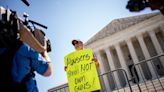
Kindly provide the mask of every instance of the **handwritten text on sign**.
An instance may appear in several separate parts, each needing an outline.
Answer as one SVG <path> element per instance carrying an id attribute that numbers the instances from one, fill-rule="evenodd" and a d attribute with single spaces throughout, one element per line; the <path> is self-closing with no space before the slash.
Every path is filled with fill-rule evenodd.
<path id="1" fill-rule="evenodd" d="M 77 51 L 71 53 L 64 57 L 65 65 L 67 66 L 67 70 L 66 73 L 67 71 L 68 83 L 70 92 L 89 92 L 95 90 L 101 89 L 99 80 L 95 64 L 92 60 L 93 58 L 93 53 L 91 49 L 87 49 L 83 50 Z"/>

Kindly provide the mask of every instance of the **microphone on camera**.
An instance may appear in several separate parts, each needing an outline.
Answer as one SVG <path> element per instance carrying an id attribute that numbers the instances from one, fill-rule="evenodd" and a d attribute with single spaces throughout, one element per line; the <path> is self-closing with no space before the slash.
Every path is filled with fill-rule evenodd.
<path id="1" fill-rule="evenodd" d="M 21 0 L 22 2 L 28 6 L 30 5 L 27 0 Z"/>

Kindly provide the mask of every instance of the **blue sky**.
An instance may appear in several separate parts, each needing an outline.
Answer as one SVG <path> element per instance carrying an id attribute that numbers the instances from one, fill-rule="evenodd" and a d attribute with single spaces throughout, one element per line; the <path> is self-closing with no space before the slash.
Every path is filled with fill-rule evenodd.
<path id="1" fill-rule="evenodd" d="M 49 54 L 53 62 L 53 74 L 49 77 L 44 77 L 40 75 L 36 76 L 39 89 L 40 92 L 47 92 L 48 89 L 65 83 L 67 82 L 67 79 L 66 74 L 64 70 L 64 56 L 73 51 L 75 50 L 71 44 L 71 40 L 76 38 L 81 39 L 84 43 L 99 31 L 110 22 L 115 19 L 120 18 L 144 14 L 153 12 L 149 9 L 146 9 L 143 11 L 135 13 L 130 12 L 125 8 L 128 0 L 28 0 L 30 4 L 30 6 L 28 7 L 24 5 L 21 1 L 22 0 L 0 0 L 0 6 L 7 7 L 13 10 L 17 11 L 19 17 L 22 17 L 23 12 L 25 12 L 29 14 L 29 19 L 36 21 L 49 27 L 48 28 L 48 29 L 44 31 L 48 37 L 51 41 L 52 46 L 52 50 Z"/>

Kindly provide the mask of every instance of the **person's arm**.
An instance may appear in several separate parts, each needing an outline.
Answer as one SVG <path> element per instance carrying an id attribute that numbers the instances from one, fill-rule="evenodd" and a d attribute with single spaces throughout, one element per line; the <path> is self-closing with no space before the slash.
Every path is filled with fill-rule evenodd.
<path id="1" fill-rule="evenodd" d="M 50 76 L 52 73 L 52 62 L 47 52 L 47 51 L 44 52 L 40 54 L 45 58 L 45 59 L 48 63 L 48 68 L 44 74 L 42 75 L 45 76 Z"/>
<path id="2" fill-rule="evenodd" d="M 97 59 L 98 58 L 93 57 L 92 61 L 94 61 L 96 65 L 97 68 L 99 68 L 99 63 Z"/>
<path id="3" fill-rule="evenodd" d="M 95 54 L 93 54 L 93 58 L 92 61 L 94 61 L 96 65 L 97 68 L 99 68 L 99 63 L 97 57 L 96 58 Z"/>

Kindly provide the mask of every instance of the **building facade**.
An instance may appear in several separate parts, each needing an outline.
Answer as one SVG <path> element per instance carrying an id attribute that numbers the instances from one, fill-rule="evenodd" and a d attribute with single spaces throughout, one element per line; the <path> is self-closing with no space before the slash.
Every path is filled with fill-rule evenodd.
<path id="1" fill-rule="evenodd" d="M 118 19 L 116 19 L 111 22 L 101 30 L 85 43 L 86 47 L 88 48 L 92 48 L 94 52 L 96 54 L 100 64 L 99 74 L 103 74 L 103 73 L 121 68 L 125 70 L 129 79 L 133 78 L 135 73 L 139 81 L 147 80 L 156 78 L 156 74 L 160 77 L 164 76 L 164 57 L 157 58 L 152 60 L 152 65 L 150 61 L 145 64 L 140 65 L 139 67 L 135 67 L 135 71 L 133 74 L 132 71 L 132 66 L 142 61 L 147 60 L 155 56 L 160 55 L 164 53 L 164 17 L 162 14 L 158 13 L 153 13 L 151 14 L 147 14 L 136 16 Z M 121 72 L 115 72 L 112 77 L 107 75 L 100 78 L 102 89 L 103 90 L 104 89 L 108 92 L 115 90 L 117 85 L 118 88 L 126 87 L 127 85 L 124 74 Z M 58 91 L 53 91 L 50 88 L 49 92 L 56 92 Z M 113 77 L 115 79 L 116 86 L 115 84 L 114 85 Z M 134 81 L 133 80 L 132 84 L 136 82 Z M 54 89 L 57 87 L 53 88 Z"/>

